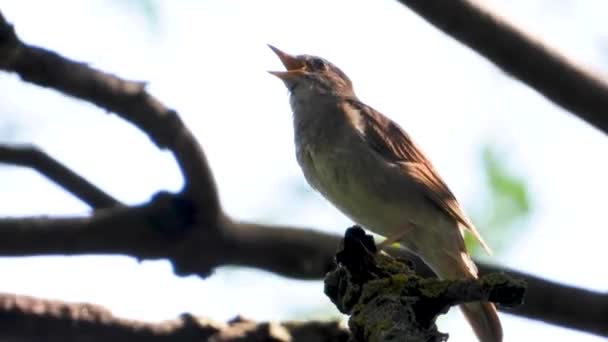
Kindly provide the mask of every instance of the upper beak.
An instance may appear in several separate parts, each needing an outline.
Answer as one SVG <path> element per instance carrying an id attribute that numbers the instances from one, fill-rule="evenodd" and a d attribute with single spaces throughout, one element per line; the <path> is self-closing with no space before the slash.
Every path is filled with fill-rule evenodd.
<path id="1" fill-rule="evenodd" d="M 297 75 L 301 75 L 304 70 L 305 65 L 304 65 L 303 61 L 295 56 L 288 54 L 273 46 L 268 44 L 269 48 L 277 55 L 285 67 L 287 71 L 269 71 L 269 73 L 274 75 L 278 77 L 283 80 Z"/>

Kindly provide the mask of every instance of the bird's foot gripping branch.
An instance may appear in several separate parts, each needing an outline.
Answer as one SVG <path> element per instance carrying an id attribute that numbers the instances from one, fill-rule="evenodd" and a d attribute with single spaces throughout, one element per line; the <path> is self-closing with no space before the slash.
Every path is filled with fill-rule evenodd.
<path id="1" fill-rule="evenodd" d="M 449 335 L 438 332 L 435 322 L 439 314 L 446 313 L 451 306 L 477 301 L 489 301 L 504 306 L 514 307 L 522 303 L 526 286 L 524 282 L 499 273 L 490 274 L 475 280 L 440 280 L 436 278 L 423 278 L 415 274 L 412 265 L 406 261 L 396 259 L 382 252 L 376 252 L 373 237 L 367 234 L 358 226 L 347 229 L 341 250 L 336 255 L 336 267 L 325 276 L 325 292 L 342 313 L 350 315 L 349 325 L 354 341 L 446 341 Z"/>

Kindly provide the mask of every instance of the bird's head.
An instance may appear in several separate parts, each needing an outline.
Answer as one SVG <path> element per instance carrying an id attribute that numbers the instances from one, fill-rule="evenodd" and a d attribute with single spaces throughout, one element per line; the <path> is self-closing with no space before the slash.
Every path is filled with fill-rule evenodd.
<path id="1" fill-rule="evenodd" d="M 271 74 L 281 79 L 292 94 L 297 91 L 302 90 L 316 92 L 324 94 L 331 94 L 348 96 L 353 95 L 353 88 L 350 79 L 337 67 L 328 61 L 320 57 L 308 55 L 299 55 L 295 56 L 286 53 L 271 45 L 269 46 L 277 55 L 285 67 L 287 71 L 270 71 Z"/>

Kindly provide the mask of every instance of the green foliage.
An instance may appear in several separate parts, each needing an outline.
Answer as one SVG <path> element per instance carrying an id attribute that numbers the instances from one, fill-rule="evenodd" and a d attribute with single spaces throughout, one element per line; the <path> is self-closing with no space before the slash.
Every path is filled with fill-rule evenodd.
<path id="1" fill-rule="evenodd" d="M 520 233 L 523 228 L 521 222 L 531 214 L 532 208 L 528 186 L 523 178 L 514 174 L 506 166 L 495 147 L 486 144 L 481 151 L 484 174 L 487 186 L 488 194 L 473 220 L 485 240 L 495 252 L 499 252 L 505 248 L 510 241 L 515 237 L 515 233 Z M 466 239 L 467 248 L 474 254 L 479 253 L 480 247 L 468 233 Z"/>
<path id="2" fill-rule="evenodd" d="M 161 17 L 160 4 L 158 0 L 109 0 L 115 4 L 134 14 L 141 15 L 146 21 L 148 25 L 148 29 L 151 31 L 156 31 L 160 28 L 161 24 Z"/>

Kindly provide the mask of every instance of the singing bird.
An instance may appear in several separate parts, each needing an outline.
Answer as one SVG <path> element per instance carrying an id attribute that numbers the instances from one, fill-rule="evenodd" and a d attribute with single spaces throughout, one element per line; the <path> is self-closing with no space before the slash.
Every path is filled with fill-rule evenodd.
<path id="1" fill-rule="evenodd" d="M 351 80 L 337 67 L 325 59 L 309 55 L 290 55 L 270 45 L 287 70 L 269 72 L 281 79 L 289 91 L 292 110 L 297 160 L 308 183 L 354 222 L 386 238 L 383 246 L 396 242 L 416 254 L 442 279 L 477 279 L 477 268 L 464 247 L 463 231 L 468 230 L 489 254 L 489 249 L 451 191 L 426 156 L 399 125 L 361 101 L 355 94 Z M 495 306 L 488 302 L 466 303 L 460 307 L 481 342 L 502 342 L 502 330 Z"/>

